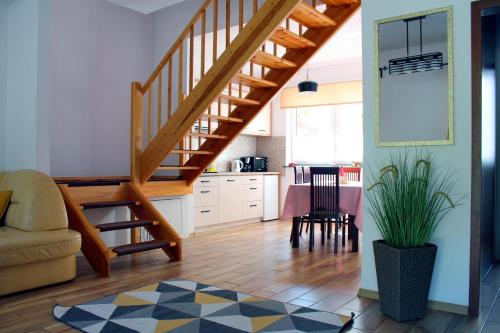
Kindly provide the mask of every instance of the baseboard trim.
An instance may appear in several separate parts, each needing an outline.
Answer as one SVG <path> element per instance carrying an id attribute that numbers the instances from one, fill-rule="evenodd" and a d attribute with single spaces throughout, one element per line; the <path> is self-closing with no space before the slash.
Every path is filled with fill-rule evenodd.
<path id="1" fill-rule="evenodd" d="M 439 301 L 429 300 L 428 303 L 428 308 L 430 309 L 447 312 L 462 315 L 468 315 L 468 306 L 451 303 L 443 302 Z M 361 288 L 358 291 L 357 296 L 377 300 L 379 299 L 379 295 L 377 291 Z"/>

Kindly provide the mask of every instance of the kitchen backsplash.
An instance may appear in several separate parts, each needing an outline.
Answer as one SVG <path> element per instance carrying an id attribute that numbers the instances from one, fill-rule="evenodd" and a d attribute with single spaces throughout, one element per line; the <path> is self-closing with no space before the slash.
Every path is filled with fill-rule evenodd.
<path id="1" fill-rule="evenodd" d="M 256 155 L 261 156 L 268 156 L 268 170 L 275 172 L 281 172 L 283 171 L 282 167 L 286 164 L 286 136 L 277 136 L 275 137 L 258 137 L 256 144 Z"/>
<path id="2" fill-rule="evenodd" d="M 243 156 L 256 156 L 256 138 L 252 136 L 241 135 L 236 137 L 232 143 L 221 153 L 215 161 L 215 166 L 218 172 L 225 172 L 230 171 L 230 164 L 232 160 L 237 159 Z"/>

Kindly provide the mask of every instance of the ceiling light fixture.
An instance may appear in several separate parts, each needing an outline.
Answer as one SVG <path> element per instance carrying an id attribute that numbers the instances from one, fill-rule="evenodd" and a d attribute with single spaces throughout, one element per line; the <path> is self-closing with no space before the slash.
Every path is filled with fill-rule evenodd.
<path id="1" fill-rule="evenodd" d="M 441 70 L 447 63 L 443 63 L 443 53 L 441 52 L 423 53 L 423 44 L 422 21 L 427 16 L 420 16 L 412 18 L 405 19 L 406 27 L 406 49 L 407 53 L 406 57 L 394 58 L 389 60 L 389 75 L 398 75 L 414 73 L 437 70 Z M 409 22 L 419 20 L 420 48 L 420 54 L 418 55 L 410 56 L 409 43 Z M 382 70 L 386 70 L 387 66 L 381 69 L 381 77 L 382 75 Z"/>
<path id="2" fill-rule="evenodd" d="M 308 63 L 306 66 L 306 80 L 299 83 L 298 86 L 298 90 L 300 94 L 312 94 L 317 92 L 318 88 L 318 83 L 315 81 L 309 80 L 309 72 Z"/>

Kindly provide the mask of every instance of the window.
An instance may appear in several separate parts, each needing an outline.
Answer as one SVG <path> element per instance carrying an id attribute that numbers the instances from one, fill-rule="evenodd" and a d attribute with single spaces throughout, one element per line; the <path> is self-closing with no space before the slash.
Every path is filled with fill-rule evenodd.
<path id="1" fill-rule="evenodd" d="M 290 136 L 291 161 L 300 164 L 319 164 L 350 163 L 354 161 L 361 161 L 363 152 L 363 112 L 361 103 L 353 103 L 351 104 L 344 104 L 304 107 L 285 109 L 289 116 L 290 131 L 288 132 Z"/>

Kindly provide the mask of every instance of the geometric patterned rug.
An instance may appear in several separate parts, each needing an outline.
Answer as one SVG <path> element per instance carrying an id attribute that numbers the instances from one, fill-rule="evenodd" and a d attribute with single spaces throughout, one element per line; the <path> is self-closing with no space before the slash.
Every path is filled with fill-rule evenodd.
<path id="1" fill-rule="evenodd" d="M 131 332 L 152 333 L 168 332 L 173 333 L 225 333 L 258 332 L 267 333 L 276 332 L 285 333 L 300 332 L 335 333 L 350 325 L 353 319 L 349 317 L 290 304 L 265 299 L 230 290 L 223 289 L 187 280 L 176 279 L 164 281 L 126 292 L 106 297 L 86 303 L 69 307 L 55 306 L 52 314 L 60 321 L 82 332 L 97 333 L 127 333 Z"/>

